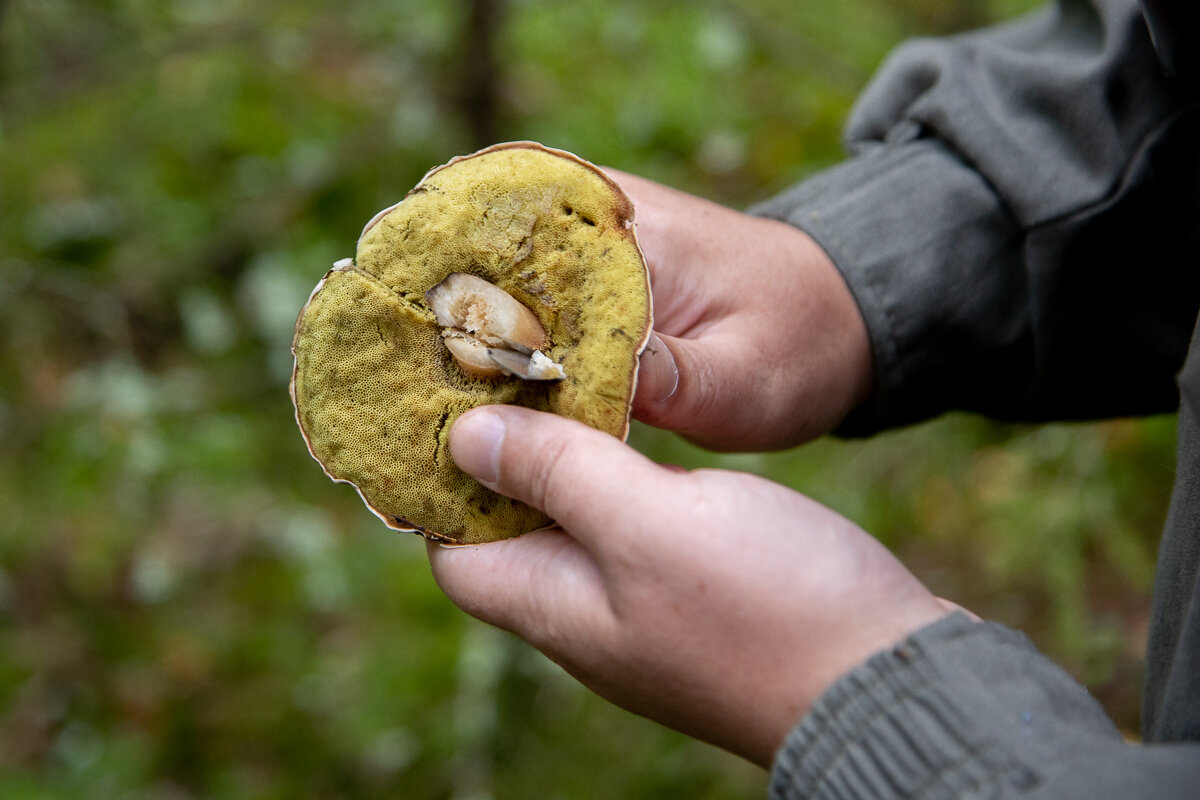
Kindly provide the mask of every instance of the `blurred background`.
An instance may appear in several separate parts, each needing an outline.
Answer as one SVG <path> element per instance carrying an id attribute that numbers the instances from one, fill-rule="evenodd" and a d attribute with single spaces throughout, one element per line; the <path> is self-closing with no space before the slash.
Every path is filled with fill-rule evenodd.
<path id="1" fill-rule="evenodd" d="M 739 2 L 468 0 L 88 0 L 0 0 L 0 668 L 0 796 L 31 798 L 761 798 L 765 773 L 605 704 L 515 639 L 472 622 L 448 604 L 430 580 L 421 541 L 385 530 L 346 486 L 330 484 L 304 450 L 287 396 L 294 315 L 329 264 L 351 252 L 363 221 L 400 198 L 428 168 L 493 141 L 531 138 L 740 207 L 767 196 L 840 157 L 839 130 L 852 100 L 889 49 L 908 35 L 948 33 L 1026 11 L 1031 0 L 746 0 Z M 784 454 L 715 456 L 640 426 L 632 442 L 657 460 L 755 471 L 820 499 L 876 533 L 940 593 L 1023 630 L 1090 687 L 1128 733 L 1136 730 L 1142 652 L 1155 547 L 1172 475 L 1174 429 L 1171 418 L 1034 428 L 957 415 L 865 442 L 822 441 Z"/>

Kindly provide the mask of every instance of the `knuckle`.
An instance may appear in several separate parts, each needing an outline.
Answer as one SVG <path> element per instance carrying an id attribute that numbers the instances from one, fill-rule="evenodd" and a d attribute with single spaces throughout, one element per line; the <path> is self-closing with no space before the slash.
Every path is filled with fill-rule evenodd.
<path id="1" fill-rule="evenodd" d="M 544 439 L 528 458 L 524 459 L 524 473 L 522 477 L 526 502 L 554 517 L 554 509 L 562 507 L 563 495 L 571 486 L 569 463 L 571 452 L 570 440 L 566 437 L 552 436 Z"/>
<path id="2" fill-rule="evenodd" d="M 721 395 L 712 364 L 706 359 L 695 359 L 692 364 L 685 383 L 672 399 L 677 401 L 681 407 L 676 413 L 677 418 L 688 421 L 687 428 L 698 429 L 706 429 L 722 416 L 720 405 Z"/>
<path id="3" fill-rule="evenodd" d="M 712 366 L 708 361 L 703 361 L 698 364 L 696 380 L 690 400 L 692 405 L 694 414 L 697 418 L 707 420 L 721 413 L 718 385 Z"/>

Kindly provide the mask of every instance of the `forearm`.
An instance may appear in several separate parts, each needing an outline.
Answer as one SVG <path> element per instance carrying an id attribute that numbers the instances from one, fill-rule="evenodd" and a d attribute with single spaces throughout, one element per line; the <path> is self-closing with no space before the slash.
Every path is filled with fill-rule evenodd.
<path id="1" fill-rule="evenodd" d="M 1192 799 L 1200 785 L 1200 745 L 1141 747 L 1126 744 L 1087 691 L 1035 650 L 1023 636 L 996 625 L 974 623 L 958 616 L 934 623 L 845 676 L 821 697 L 801 725 L 795 728 L 779 752 L 772 775 L 772 800 L 969 797 L 1098 800 L 1139 797 Z"/>
<path id="2" fill-rule="evenodd" d="M 1062 8 L 1006 28 L 901 48 L 864 95 L 848 129 L 853 158 L 753 210 L 805 229 L 832 257 L 855 295 L 871 333 L 876 394 L 841 429 L 846 433 L 863 433 L 925 419 L 952 408 L 1023 420 L 1081 418 L 1151 412 L 1174 407 L 1174 382 L 1200 301 L 1200 273 L 1184 265 L 1200 257 L 1200 191 L 1193 185 L 1199 156 L 1193 143 L 1200 134 L 1195 88 L 1163 76 L 1136 4 L 1127 2 L 1063 3 Z"/>

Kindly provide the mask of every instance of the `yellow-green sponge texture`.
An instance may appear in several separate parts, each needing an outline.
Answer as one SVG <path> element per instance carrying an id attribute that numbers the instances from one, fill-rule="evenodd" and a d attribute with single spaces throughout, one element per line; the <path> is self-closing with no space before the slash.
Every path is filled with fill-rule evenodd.
<path id="1" fill-rule="evenodd" d="M 632 227 L 633 209 L 627 197 L 600 170 L 572 155 L 530 143 L 511 143 L 457 159 L 431 172 L 402 202 L 378 215 L 363 233 L 353 263 L 343 261 L 324 277 L 299 317 L 293 349 L 296 360 L 292 391 L 299 424 L 311 452 L 333 479 L 353 484 L 371 509 L 393 528 L 417 531 L 438 540 L 473 543 L 509 538 L 551 523 L 543 513 L 489 490 L 459 470 L 448 455 L 447 436 L 455 417 L 475 406 L 494 403 L 516 404 L 573 418 L 620 438 L 626 436 L 639 355 L 649 334 L 651 311 L 647 270 Z M 563 367 L 567 378 L 556 382 L 526 382 L 517 378 L 481 379 L 463 373 L 448 352 L 424 294 L 454 272 L 470 273 L 499 286 L 533 311 L 550 337 L 544 353 Z"/>

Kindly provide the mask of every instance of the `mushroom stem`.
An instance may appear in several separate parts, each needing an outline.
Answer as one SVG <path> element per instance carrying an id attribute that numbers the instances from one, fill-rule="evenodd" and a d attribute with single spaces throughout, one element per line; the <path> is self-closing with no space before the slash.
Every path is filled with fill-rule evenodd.
<path id="1" fill-rule="evenodd" d="M 443 330 L 443 340 L 454 359 L 464 371 L 476 377 L 493 378 L 505 374 L 528 380 L 560 380 L 566 376 L 561 367 L 540 351 L 549 341 L 549 337 L 534 313 L 502 289 L 478 277 L 464 273 L 452 273 L 426 293 L 426 298 Z"/>
<path id="2" fill-rule="evenodd" d="M 536 350 L 529 356 L 498 348 L 488 348 L 487 353 L 492 362 L 497 365 L 507 374 L 516 376 L 525 380 L 539 380 L 544 381 L 565 379 L 565 373 L 562 367 L 543 354 L 540 350 Z"/>

